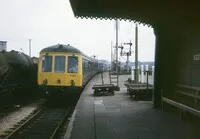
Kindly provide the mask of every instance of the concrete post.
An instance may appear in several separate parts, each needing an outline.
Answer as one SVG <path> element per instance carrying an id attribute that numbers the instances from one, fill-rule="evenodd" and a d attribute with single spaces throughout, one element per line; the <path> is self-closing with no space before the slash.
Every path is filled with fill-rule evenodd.
<path id="1" fill-rule="evenodd" d="M 134 72 L 135 66 L 131 66 L 131 79 L 133 82 L 134 78 Z"/>
<path id="2" fill-rule="evenodd" d="M 155 68 L 156 67 L 152 66 L 152 84 L 154 88 L 154 72 Z M 154 103 L 154 91 L 152 91 L 152 100 Z"/>
<path id="3" fill-rule="evenodd" d="M 147 79 L 148 81 L 147 75 L 148 75 L 146 71 L 146 83 L 148 82 Z M 148 66 L 147 64 L 145 69 L 146 69 L 147 72 L 148 70 Z"/>
<path id="4" fill-rule="evenodd" d="M 141 82 L 141 78 L 140 69 L 141 68 L 138 64 L 138 69 L 137 67 L 138 71 L 137 69 L 138 73 L 138 82 Z"/>
<path id="5" fill-rule="evenodd" d="M 154 72 L 155 68 L 156 67 L 152 66 L 152 77 L 153 83 L 152 83 L 154 86 Z"/>
<path id="6" fill-rule="evenodd" d="M 143 69 L 143 83 L 146 83 L 146 65 L 142 65 L 144 66 Z"/>
<path id="7" fill-rule="evenodd" d="M 141 65 L 141 83 L 144 83 L 144 65 Z"/>

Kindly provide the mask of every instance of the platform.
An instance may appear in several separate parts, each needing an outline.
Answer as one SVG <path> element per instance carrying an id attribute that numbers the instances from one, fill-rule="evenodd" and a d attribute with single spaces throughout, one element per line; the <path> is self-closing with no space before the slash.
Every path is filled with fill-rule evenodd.
<path id="1" fill-rule="evenodd" d="M 124 85 L 124 81 L 130 76 L 119 76 L 120 85 L 121 89 L 119 92 L 115 92 L 115 96 L 94 97 L 92 87 L 95 84 L 101 83 L 100 75 L 97 75 L 91 80 L 85 88 L 78 102 L 75 110 L 69 124 L 68 128 L 64 137 L 64 139 L 180 139 L 200 139 L 200 134 L 195 126 L 188 123 L 182 122 L 178 116 L 166 113 L 159 110 L 153 109 L 152 102 L 150 101 L 136 101 L 130 98 L 130 97 L 126 92 L 126 88 Z M 109 81 L 108 78 L 104 79 Z"/>

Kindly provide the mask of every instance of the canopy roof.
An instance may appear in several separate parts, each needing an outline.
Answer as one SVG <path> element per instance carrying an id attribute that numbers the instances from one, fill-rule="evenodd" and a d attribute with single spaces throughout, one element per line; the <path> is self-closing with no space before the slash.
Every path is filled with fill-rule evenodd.
<path id="1" fill-rule="evenodd" d="M 161 25 L 180 24 L 181 26 L 194 24 L 198 25 L 200 22 L 200 17 L 198 14 L 200 13 L 200 9 L 198 5 L 197 1 L 188 0 L 184 1 L 166 0 L 168 1 L 158 0 L 70 0 L 71 5 L 74 13 L 76 17 L 87 18 L 114 19 L 119 18 L 119 19 L 135 21 L 143 23 L 149 25 Z"/>

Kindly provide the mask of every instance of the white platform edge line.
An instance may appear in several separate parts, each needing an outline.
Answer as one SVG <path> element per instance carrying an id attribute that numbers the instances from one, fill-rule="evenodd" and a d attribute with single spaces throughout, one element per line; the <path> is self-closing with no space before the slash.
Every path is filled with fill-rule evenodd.
<path id="1" fill-rule="evenodd" d="M 91 81 L 96 83 L 94 79 L 98 74 L 93 77 L 91 79 L 87 84 L 85 87 L 82 92 L 78 101 L 76 105 L 73 113 L 68 126 L 65 134 L 63 139 L 70 139 L 71 137 L 71 132 L 72 132 L 75 119 L 76 114 L 77 112 L 77 108 L 79 104 L 79 102 L 82 96 L 85 89 L 86 88 L 88 88 L 86 87 L 90 85 L 89 84 Z"/>
<path id="2" fill-rule="evenodd" d="M 64 137 L 63 139 L 70 139 L 72 130 L 73 129 L 74 121 L 75 121 L 76 109 L 75 109 L 71 118 L 68 126 Z"/>

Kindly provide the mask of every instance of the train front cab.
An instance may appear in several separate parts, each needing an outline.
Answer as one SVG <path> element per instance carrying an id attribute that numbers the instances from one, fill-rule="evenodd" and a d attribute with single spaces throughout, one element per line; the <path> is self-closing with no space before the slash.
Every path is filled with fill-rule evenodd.
<path id="1" fill-rule="evenodd" d="M 81 89 L 82 85 L 82 77 L 83 79 L 82 72 L 82 57 L 80 54 L 72 53 L 74 54 L 68 53 L 41 53 L 40 56 L 40 60 L 38 66 L 38 85 L 42 87 L 46 95 L 51 95 L 55 96 L 64 95 L 72 93 L 76 93 L 76 91 Z"/>

